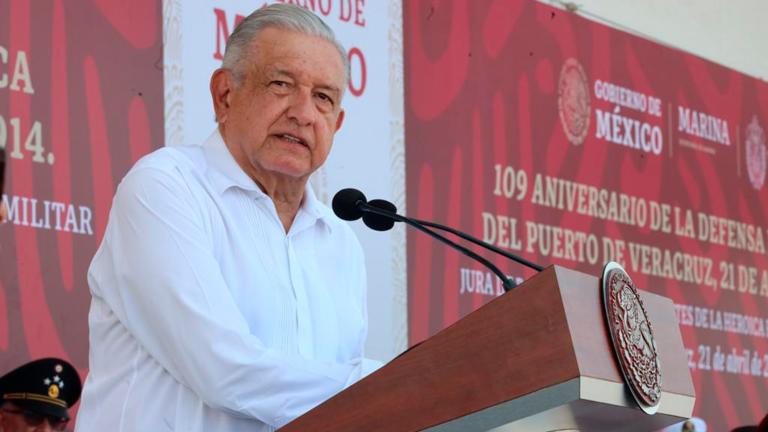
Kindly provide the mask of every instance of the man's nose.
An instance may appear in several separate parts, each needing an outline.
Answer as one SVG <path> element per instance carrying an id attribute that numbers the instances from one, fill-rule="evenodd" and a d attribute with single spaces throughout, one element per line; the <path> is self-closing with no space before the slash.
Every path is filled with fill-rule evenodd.
<path id="1" fill-rule="evenodd" d="M 305 126 L 309 125 L 313 122 L 315 114 L 315 109 L 311 91 L 302 88 L 301 90 L 294 93 L 292 100 L 287 112 L 288 117 L 300 126 Z"/>

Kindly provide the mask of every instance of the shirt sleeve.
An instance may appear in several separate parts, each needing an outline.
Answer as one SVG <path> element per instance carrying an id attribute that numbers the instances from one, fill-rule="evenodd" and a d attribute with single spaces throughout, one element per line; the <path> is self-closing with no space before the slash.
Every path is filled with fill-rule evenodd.
<path id="1" fill-rule="evenodd" d="M 191 389 L 209 406 L 228 411 L 235 415 L 256 418 L 270 425 L 280 427 L 337 393 L 362 374 L 362 359 L 346 364 L 314 361 L 269 349 L 251 333 L 245 320 L 230 294 L 212 251 L 212 239 L 206 228 L 206 210 L 199 204 L 181 177 L 150 167 L 131 170 L 118 188 L 103 244 L 89 269 L 89 282 L 94 292 L 112 306 L 120 321 L 152 357 L 179 382 Z"/>

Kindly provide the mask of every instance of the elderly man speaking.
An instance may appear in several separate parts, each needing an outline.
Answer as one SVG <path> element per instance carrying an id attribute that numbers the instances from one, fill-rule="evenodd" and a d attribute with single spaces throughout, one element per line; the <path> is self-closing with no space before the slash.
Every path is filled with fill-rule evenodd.
<path id="1" fill-rule="evenodd" d="M 256 11 L 240 23 L 229 39 L 222 67 L 213 73 L 210 87 L 219 128 L 200 146 L 163 148 L 139 160 L 117 189 L 105 237 L 90 266 L 88 277 L 92 298 L 89 316 L 90 340 L 90 373 L 86 380 L 76 431 L 270 431 L 289 422 L 360 378 L 370 363 L 362 358 L 367 325 L 364 259 L 360 245 L 351 230 L 317 200 L 308 184 L 308 177 L 324 163 L 345 115 L 341 105 L 348 72 L 347 56 L 329 28 L 318 17 L 299 7 L 277 4 Z"/>

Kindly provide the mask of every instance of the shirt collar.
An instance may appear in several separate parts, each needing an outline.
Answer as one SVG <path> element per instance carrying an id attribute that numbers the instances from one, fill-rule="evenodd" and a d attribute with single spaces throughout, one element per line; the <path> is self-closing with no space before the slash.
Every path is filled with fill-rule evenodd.
<path id="1" fill-rule="evenodd" d="M 243 170 L 236 161 L 227 147 L 217 127 L 216 130 L 203 142 L 202 147 L 209 165 L 209 169 L 210 177 L 218 193 L 222 194 L 231 187 L 238 187 L 244 190 L 262 192 L 258 186 Z"/>
<path id="2" fill-rule="evenodd" d="M 324 219 L 327 215 L 326 209 L 324 205 L 318 200 L 311 186 L 308 181 L 305 187 L 305 191 L 301 208 L 314 218 L 319 219 Z"/>
<path id="3" fill-rule="evenodd" d="M 270 199 L 249 176 L 242 169 L 232 155 L 225 143 L 217 127 L 214 132 L 203 142 L 202 147 L 209 165 L 209 177 L 215 189 L 220 195 L 233 186 L 252 192 L 260 199 Z M 312 224 L 320 219 L 329 231 L 333 225 L 330 220 L 334 217 L 329 210 L 316 196 L 309 182 L 307 182 L 301 206 L 295 220 L 301 219 Z"/>
<path id="4" fill-rule="evenodd" d="M 294 225 L 291 231 L 298 232 L 319 222 L 323 223 L 322 224 L 329 233 L 333 231 L 333 221 L 335 217 L 327 206 L 322 203 L 316 196 L 314 191 L 308 181 L 305 188 L 302 204 L 294 220 Z"/>

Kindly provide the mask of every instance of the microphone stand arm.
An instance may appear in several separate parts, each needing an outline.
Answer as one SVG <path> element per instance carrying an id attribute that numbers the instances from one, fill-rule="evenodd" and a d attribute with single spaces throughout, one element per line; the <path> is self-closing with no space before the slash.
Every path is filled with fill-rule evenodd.
<path id="1" fill-rule="evenodd" d="M 505 251 L 497 247 L 487 243 L 467 234 L 450 227 L 436 223 L 417 219 L 412 219 L 412 220 L 425 226 L 442 230 L 455 235 L 465 240 L 494 252 L 514 261 L 537 271 L 542 271 L 544 267 L 518 256 Z"/>
<path id="2" fill-rule="evenodd" d="M 423 222 L 414 220 L 386 210 L 371 206 L 366 203 L 358 203 L 360 210 L 390 218 L 396 221 L 405 223 L 425 233 L 449 246 L 454 248 L 483 264 L 488 268 L 502 281 L 505 292 L 509 291 L 516 286 L 515 282 L 507 277 L 499 268 L 483 257 L 465 247 L 460 245 L 424 226 Z"/>

